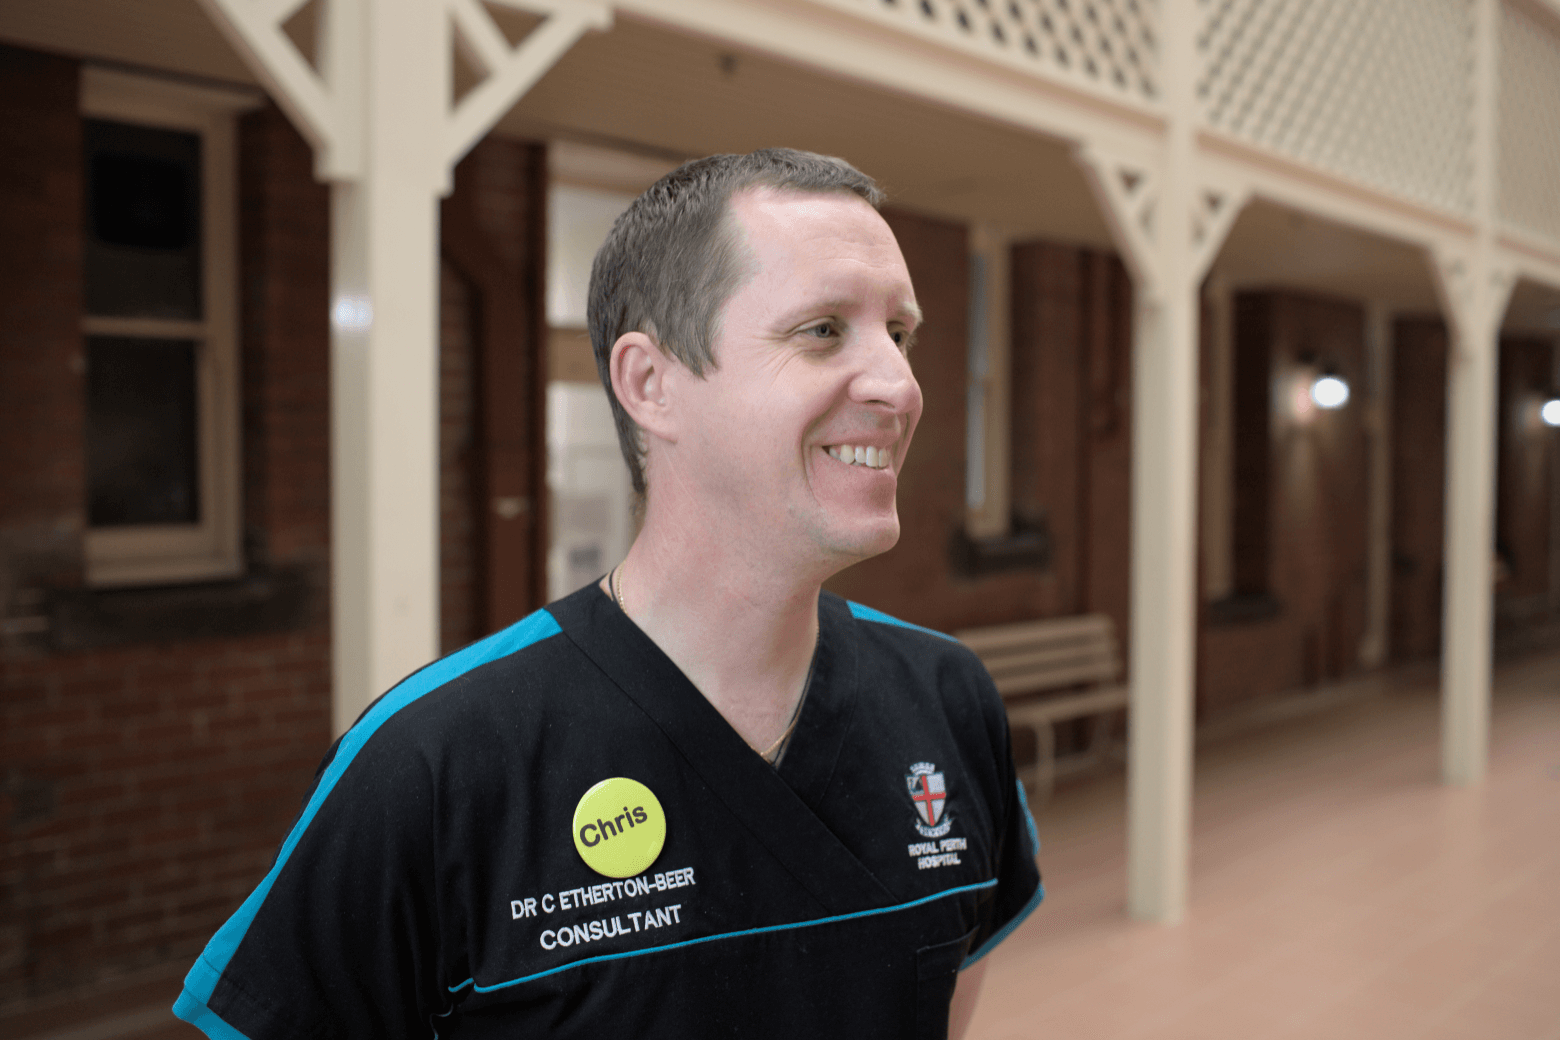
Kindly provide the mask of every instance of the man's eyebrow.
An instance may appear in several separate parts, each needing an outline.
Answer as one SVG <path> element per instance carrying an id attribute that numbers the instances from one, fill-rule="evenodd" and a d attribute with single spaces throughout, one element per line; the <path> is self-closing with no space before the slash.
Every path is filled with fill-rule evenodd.
<path id="1" fill-rule="evenodd" d="M 806 315 L 841 312 L 850 308 L 858 302 L 857 298 L 847 296 L 831 299 L 814 301 L 780 319 L 779 324 L 786 325 L 797 319 L 791 315 Z M 911 300 L 895 304 L 892 309 L 890 320 L 907 322 L 916 325 L 920 324 L 924 317 L 918 302 Z"/>

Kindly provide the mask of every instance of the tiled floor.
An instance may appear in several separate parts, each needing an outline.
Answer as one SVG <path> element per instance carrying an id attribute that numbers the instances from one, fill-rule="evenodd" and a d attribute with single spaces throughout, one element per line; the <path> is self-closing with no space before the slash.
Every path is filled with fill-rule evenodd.
<path id="1" fill-rule="evenodd" d="M 1475 790 L 1451 789 L 1438 784 L 1438 701 L 1433 670 L 1414 670 L 1289 702 L 1290 717 L 1204 733 L 1198 748 L 1191 911 L 1174 929 L 1130 922 L 1124 914 L 1123 778 L 1118 773 L 1066 786 L 1037 813 L 1048 899 L 994 955 L 969 1040 L 1560 1040 L 1560 654 L 1498 670 L 1489 781 Z M 67 1040 L 175 1040 L 199 1035 L 163 1011 L 179 987 L 169 979 L 69 1009 L 0 1024 L 0 1035 Z"/>
<path id="2" fill-rule="evenodd" d="M 1119 774 L 1065 788 L 1037 814 L 1048 899 L 993 957 L 969 1040 L 1236 1040 L 1463 1040 L 1560 1040 L 1560 655 L 1500 668 L 1497 675 L 1489 780 L 1475 790 L 1453 789 L 1437 783 L 1439 707 L 1432 671 L 1407 672 L 1318 698 L 1319 711 L 1230 735 L 1206 735 L 1197 752 L 1191 908 L 1183 925 L 1171 928 L 1130 922 L 1124 913 L 1124 784 Z"/>

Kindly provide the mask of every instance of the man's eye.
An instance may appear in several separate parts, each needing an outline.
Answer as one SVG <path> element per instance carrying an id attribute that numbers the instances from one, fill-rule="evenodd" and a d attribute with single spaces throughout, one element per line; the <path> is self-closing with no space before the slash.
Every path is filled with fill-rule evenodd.
<path id="1" fill-rule="evenodd" d="M 830 339 L 835 337 L 837 333 L 836 325 L 832 322 L 821 322 L 805 330 L 807 334 L 819 339 Z"/>

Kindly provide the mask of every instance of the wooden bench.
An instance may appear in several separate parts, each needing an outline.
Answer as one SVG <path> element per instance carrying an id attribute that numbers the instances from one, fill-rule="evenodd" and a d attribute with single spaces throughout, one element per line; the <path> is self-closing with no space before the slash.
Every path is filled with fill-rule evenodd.
<path id="1" fill-rule="evenodd" d="M 1054 724 L 1077 718 L 1094 717 L 1088 761 L 1098 761 L 1108 744 L 1110 713 L 1128 707 L 1128 687 L 1119 683 L 1121 664 L 1113 623 L 1106 615 L 1080 615 L 962 630 L 953 634 L 981 657 L 1005 702 L 1011 727 L 1028 727 L 1036 737 L 1036 763 L 1018 769 L 1027 792 L 1042 801 L 1049 797 L 1056 777 Z M 1052 690 L 1069 690 L 1059 696 L 1036 696 Z"/>

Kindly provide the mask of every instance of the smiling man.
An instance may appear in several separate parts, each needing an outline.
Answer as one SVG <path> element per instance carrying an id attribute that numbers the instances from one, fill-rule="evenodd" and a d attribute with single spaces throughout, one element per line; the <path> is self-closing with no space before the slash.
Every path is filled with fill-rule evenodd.
<path id="1" fill-rule="evenodd" d="M 590 304 L 593 344 L 645 519 L 627 559 L 595 584 L 414 675 L 382 697 L 331 751 L 304 810 L 266 879 L 212 941 L 191 972 L 176 1011 L 214 1036 L 941 1037 L 963 1033 L 979 986 L 984 957 L 1041 899 L 1032 826 L 1014 775 L 1002 703 L 976 657 L 954 641 L 820 591 L 831 574 L 892 547 L 899 534 L 895 492 L 923 401 L 908 359 L 920 315 L 909 274 L 871 180 L 841 160 L 781 149 L 690 162 L 651 188 L 620 218 L 595 261 Z"/>

